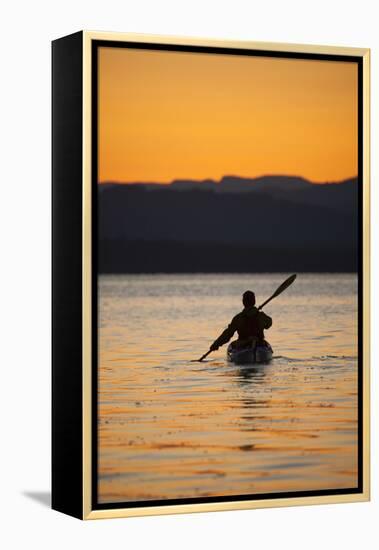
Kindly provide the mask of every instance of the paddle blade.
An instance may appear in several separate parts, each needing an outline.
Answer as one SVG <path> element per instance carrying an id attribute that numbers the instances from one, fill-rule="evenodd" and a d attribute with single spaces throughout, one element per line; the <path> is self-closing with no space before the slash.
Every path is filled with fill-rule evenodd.
<path id="1" fill-rule="evenodd" d="M 260 310 L 274 298 L 279 295 L 285 290 L 293 283 L 297 276 L 298 275 L 294 274 L 293 275 L 286 279 L 277 289 L 264 303 L 259 306 L 258 310 Z"/>
<path id="2" fill-rule="evenodd" d="M 280 285 L 277 289 L 272 296 L 272 298 L 276 297 L 289 287 L 295 280 L 297 276 L 296 274 L 293 274 Z"/>
<path id="3" fill-rule="evenodd" d="M 203 355 L 200 359 L 191 360 L 191 362 L 202 362 L 203 360 L 204 359 L 210 354 L 212 350 L 209 350 L 208 352 Z"/>

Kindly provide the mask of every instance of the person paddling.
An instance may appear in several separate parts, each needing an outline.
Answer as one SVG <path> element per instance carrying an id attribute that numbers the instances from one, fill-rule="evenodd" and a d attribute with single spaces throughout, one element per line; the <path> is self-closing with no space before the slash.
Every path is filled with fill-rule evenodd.
<path id="1" fill-rule="evenodd" d="M 287 289 L 295 280 L 298 275 L 294 274 L 289 277 L 276 289 L 274 293 L 257 308 L 255 306 L 255 294 L 251 291 L 246 291 L 243 295 L 242 299 L 244 307 L 244 310 L 234 317 L 231 323 L 215 341 L 207 352 L 198 359 L 191 360 L 197 362 L 201 362 L 213 351 L 217 350 L 220 346 L 229 341 L 233 334 L 237 331 L 239 336 L 238 340 L 230 345 L 242 346 L 246 345 L 246 341 L 254 345 L 255 351 L 257 344 L 264 343 L 264 329 L 270 328 L 272 324 L 272 319 L 261 311 L 268 303 Z"/>
<path id="2" fill-rule="evenodd" d="M 232 347 L 240 348 L 248 346 L 255 346 L 264 343 L 264 330 L 269 329 L 272 325 L 272 319 L 267 315 L 254 306 L 256 302 L 254 292 L 247 290 L 242 297 L 244 309 L 234 317 L 228 326 L 212 344 L 208 352 L 215 351 L 230 340 L 237 331 L 238 339 L 232 343 Z"/>

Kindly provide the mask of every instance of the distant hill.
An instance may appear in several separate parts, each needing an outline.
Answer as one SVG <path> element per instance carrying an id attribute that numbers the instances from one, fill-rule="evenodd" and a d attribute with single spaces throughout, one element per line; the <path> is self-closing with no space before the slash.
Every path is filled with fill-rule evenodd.
<path id="1" fill-rule="evenodd" d="M 287 271 L 291 270 L 316 271 L 355 271 L 357 266 L 358 226 L 358 179 L 321 185 L 312 183 L 300 177 L 280 176 L 266 176 L 251 179 L 234 176 L 226 176 L 219 181 L 174 180 L 171 184 L 139 183 L 126 185 L 111 183 L 99 185 L 99 268 L 100 272 L 251 271 Z"/>
<path id="2" fill-rule="evenodd" d="M 212 190 L 216 192 L 226 192 L 235 193 L 256 191 L 261 192 L 290 191 L 307 189 L 324 185 L 342 185 L 348 182 L 357 182 L 356 178 L 349 179 L 335 182 L 327 182 L 315 183 L 299 176 L 277 175 L 266 175 L 254 178 L 250 178 L 231 175 L 227 175 L 222 177 L 219 181 L 211 179 L 198 180 L 190 179 L 176 179 L 168 183 L 150 182 L 101 182 L 100 189 L 105 189 L 119 185 L 125 185 L 137 186 L 152 190 L 166 189 L 185 190 Z"/>

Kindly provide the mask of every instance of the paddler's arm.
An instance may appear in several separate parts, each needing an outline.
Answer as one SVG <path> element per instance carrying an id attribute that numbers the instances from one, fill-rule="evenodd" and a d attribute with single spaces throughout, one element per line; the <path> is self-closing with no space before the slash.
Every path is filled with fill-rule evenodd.
<path id="1" fill-rule="evenodd" d="M 264 313 L 265 312 L 260 312 L 259 315 L 259 323 L 262 329 L 269 329 L 272 325 L 272 318 Z"/>
<path id="2" fill-rule="evenodd" d="M 228 326 L 221 334 L 213 343 L 210 347 L 210 350 L 213 351 L 217 350 L 218 348 L 228 342 L 232 337 L 237 329 L 235 321 L 235 317 L 230 324 Z"/>

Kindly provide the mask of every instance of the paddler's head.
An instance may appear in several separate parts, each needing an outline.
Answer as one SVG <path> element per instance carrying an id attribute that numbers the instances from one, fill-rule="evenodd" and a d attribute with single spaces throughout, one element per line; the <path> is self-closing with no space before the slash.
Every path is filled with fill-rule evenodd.
<path id="1" fill-rule="evenodd" d="M 245 291 L 242 297 L 242 301 L 245 308 L 254 306 L 256 302 L 255 297 L 255 293 L 250 290 L 246 290 L 248 291 Z"/>

